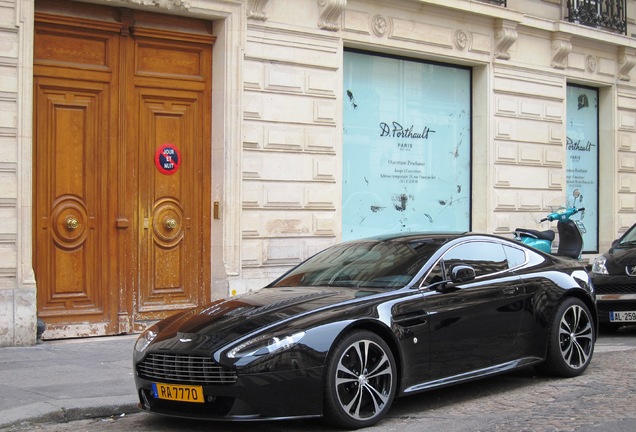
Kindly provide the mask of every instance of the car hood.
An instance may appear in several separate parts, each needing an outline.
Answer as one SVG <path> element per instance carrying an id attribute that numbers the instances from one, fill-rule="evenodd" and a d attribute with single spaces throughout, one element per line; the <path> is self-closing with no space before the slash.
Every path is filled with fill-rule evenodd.
<path id="1" fill-rule="evenodd" d="M 606 266 L 607 269 L 610 274 L 624 274 L 626 266 L 632 266 L 636 265 L 636 248 L 632 247 L 613 247 L 605 255 L 607 259 Z"/>
<path id="2" fill-rule="evenodd" d="M 258 291 L 214 302 L 202 307 L 176 315 L 159 323 L 159 334 L 152 345 L 153 350 L 214 350 L 226 344 L 263 328 L 303 315 L 310 311 L 315 311 L 378 293 L 375 291 L 363 291 L 351 288 L 307 287 L 278 287 L 276 288 L 265 288 Z"/>

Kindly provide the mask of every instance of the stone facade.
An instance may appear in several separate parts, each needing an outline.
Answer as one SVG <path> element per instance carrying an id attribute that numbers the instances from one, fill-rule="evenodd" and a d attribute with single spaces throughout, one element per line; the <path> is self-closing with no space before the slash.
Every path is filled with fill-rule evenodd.
<path id="1" fill-rule="evenodd" d="M 236 294 L 261 287 L 286 269 L 341 238 L 343 51 L 347 47 L 472 67 L 473 79 L 472 230 L 509 235 L 516 226 L 534 227 L 531 214 L 545 210 L 548 202 L 565 193 L 566 86 L 569 82 L 599 88 L 600 144 L 599 165 L 599 250 L 604 251 L 613 240 L 636 221 L 636 85 L 635 81 L 636 39 L 563 21 L 565 6 L 558 0 L 508 0 L 506 8 L 474 0 L 395 0 L 378 2 L 359 0 L 104 0 L 99 3 L 211 19 L 217 39 L 214 47 L 212 119 L 214 127 L 212 143 L 213 200 L 220 203 L 220 219 L 212 221 L 212 298 Z M 32 65 L 34 0 L 0 0 L 0 346 L 35 344 L 37 283 L 32 270 Z M 626 0 L 629 36 L 635 31 L 636 3 Z"/>

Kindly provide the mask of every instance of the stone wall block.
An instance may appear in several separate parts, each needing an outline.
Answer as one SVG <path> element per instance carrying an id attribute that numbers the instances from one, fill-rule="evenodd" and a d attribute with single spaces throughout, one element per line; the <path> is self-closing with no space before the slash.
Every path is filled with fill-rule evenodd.
<path id="1" fill-rule="evenodd" d="M 305 128 L 306 135 L 305 146 L 305 150 L 312 152 L 330 153 L 335 155 L 338 136 L 335 128 L 331 127 L 309 127 Z"/>
<path id="2" fill-rule="evenodd" d="M 543 154 L 541 146 L 533 145 L 520 145 L 520 151 L 519 162 L 524 165 L 541 165 L 543 161 Z"/>
<path id="3" fill-rule="evenodd" d="M 329 97 L 335 97 L 339 86 L 337 76 L 334 72 L 309 69 L 306 71 L 305 94 Z"/>
<path id="4" fill-rule="evenodd" d="M 17 113 L 18 109 L 17 104 L 15 98 L 3 99 L 0 94 L 0 128 L 15 129 L 18 123 L 17 118 Z"/>
<path id="5" fill-rule="evenodd" d="M 629 173 L 618 173 L 618 188 L 617 193 L 636 193 L 636 175 Z"/>
<path id="6" fill-rule="evenodd" d="M 244 209 L 257 208 L 261 207 L 263 200 L 263 188 L 262 184 L 255 182 L 243 182 L 242 187 L 242 208 Z"/>
<path id="7" fill-rule="evenodd" d="M 0 80 L 0 93 L 9 93 L 17 96 L 18 89 L 18 85 L 17 70 L 14 64 L 4 64 L 0 60 L 0 77 L 3 77 Z"/>
<path id="8" fill-rule="evenodd" d="M 16 280 L 17 266 L 18 263 L 17 258 L 17 235 L 12 233 L 8 234 L 0 234 L 0 290 L 8 287 L 12 287 Z"/>
<path id="9" fill-rule="evenodd" d="M 322 33 L 313 33 L 301 31 L 280 31 L 273 28 L 262 27 L 257 30 L 248 32 L 245 50 L 245 59 L 255 61 L 262 60 L 272 64 L 292 64 L 310 67 L 331 68 L 335 70 L 338 66 L 338 57 L 335 55 L 339 50 L 338 38 L 332 34 Z"/>
<path id="10" fill-rule="evenodd" d="M 336 161 L 332 158 L 321 158 L 315 157 L 313 163 L 313 179 L 323 181 L 335 181 L 337 173 L 337 166 Z"/>
<path id="11" fill-rule="evenodd" d="M 9 28 L 5 28 L 0 31 L 0 58 L 5 57 L 11 59 L 17 59 L 19 52 L 19 35 L 15 28 L 11 29 Z M 4 12 L 4 8 L 2 11 Z"/>
<path id="12" fill-rule="evenodd" d="M 15 290 L 14 295 L 15 332 L 14 341 L 14 346 L 29 346 L 36 343 L 37 333 L 37 326 L 36 307 L 37 301 L 36 296 L 36 292 L 34 288 L 21 288 Z"/>
<path id="13" fill-rule="evenodd" d="M 322 209 L 332 210 L 336 208 L 336 206 L 341 204 L 334 202 L 339 195 L 339 191 L 337 191 L 335 185 L 318 184 L 318 185 L 313 184 L 305 187 L 304 207 L 317 210 Z"/>
<path id="14" fill-rule="evenodd" d="M 243 128 L 243 149 L 262 149 L 264 140 L 263 136 L 264 134 L 263 129 L 263 125 L 255 122 L 245 121 Z"/>
<path id="15" fill-rule="evenodd" d="M 245 60 L 244 64 L 243 75 L 243 84 L 245 89 L 260 91 L 264 89 L 264 82 L 265 76 L 264 71 L 264 67 L 263 63 L 259 61 L 249 60 Z"/>
<path id="16" fill-rule="evenodd" d="M 617 150 L 624 152 L 636 151 L 635 139 L 636 135 L 634 133 L 626 132 L 618 132 L 617 146 Z"/>
<path id="17" fill-rule="evenodd" d="M 618 212 L 621 213 L 632 213 L 636 212 L 636 195 L 632 194 L 618 194 L 619 201 L 619 205 Z"/>
<path id="18" fill-rule="evenodd" d="M 265 250 L 263 264 L 266 265 L 280 265 L 291 266 L 300 263 L 304 257 L 302 243 L 297 241 L 290 241 L 286 239 L 271 239 L 265 242 L 264 241 Z"/>
<path id="19" fill-rule="evenodd" d="M 13 200 L 4 201 L 0 200 L 0 235 L 8 235 L 6 234 L 14 235 L 17 233 L 18 225 L 18 219 Z M 0 260 L 0 266 L 2 265 Z"/>
<path id="20" fill-rule="evenodd" d="M 526 211 L 541 211 L 543 208 L 543 194 L 539 191 L 525 191 L 519 193 L 519 209 Z"/>
<path id="21" fill-rule="evenodd" d="M 14 312 L 14 290 L 10 289 L 0 289 L 0 347 L 14 346 L 14 337 L 15 333 L 14 328 L 15 321 Z"/>
<path id="22" fill-rule="evenodd" d="M 253 211 L 243 211 L 241 219 L 241 231 L 243 238 L 254 237 L 261 237 L 260 222 L 260 213 Z"/>
<path id="23" fill-rule="evenodd" d="M 241 257 L 242 267 L 248 268 L 255 267 L 262 265 L 263 259 L 263 250 L 262 241 L 258 240 L 243 239 L 241 247 Z"/>
<path id="24" fill-rule="evenodd" d="M 633 91 L 619 90 L 617 97 L 617 108 L 620 110 L 636 110 L 636 95 Z"/>
<path id="25" fill-rule="evenodd" d="M 16 164 L 10 163 L 4 163 L 0 165 L 0 200 L 8 200 L 6 199 L 15 200 L 17 197 L 17 187 Z"/>
<path id="26" fill-rule="evenodd" d="M 523 190 L 538 189 L 551 189 L 555 187 L 559 187 L 560 183 L 557 179 L 562 175 L 561 170 L 553 170 L 538 166 L 502 165 L 495 165 L 495 187 L 517 189 Z"/>
<path id="27" fill-rule="evenodd" d="M 498 189 L 494 189 L 494 209 L 496 212 L 507 211 L 512 211 L 518 208 L 517 207 L 518 195 L 516 191 Z"/>
<path id="28" fill-rule="evenodd" d="M 305 73 L 304 69 L 296 66 L 286 65 L 269 65 L 265 70 L 265 84 L 264 89 L 270 91 L 279 91 L 289 93 L 305 93 L 305 81 L 304 77 Z"/>
<path id="29" fill-rule="evenodd" d="M 11 130 L 4 134 L 0 133 L 0 166 L 10 167 L 13 166 L 17 166 L 18 156 L 18 152 L 16 144 L 16 135 L 15 131 Z"/>
<path id="30" fill-rule="evenodd" d="M 277 125 L 269 125 L 265 127 L 265 138 L 264 149 L 277 149 L 291 151 L 301 151 L 305 146 L 305 138 L 304 129 L 299 126 Z"/>
<path id="31" fill-rule="evenodd" d="M 453 48 L 453 43 L 454 29 L 450 27 L 396 18 L 392 18 L 393 26 L 393 30 L 389 37 L 391 39 L 395 39 L 419 44 L 430 45 L 447 48 Z"/>
<path id="32" fill-rule="evenodd" d="M 266 208 L 284 208 L 288 209 L 297 208 L 301 208 L 303 204 L 303 198 L 304 192 L 302 184 L 267 184 L 264 188 L 264 199 L 263 206 Z"/>
<path id="33" fill-rule="evenodd" d="M 636 215 L 632 213 L 633 214 L 622 214 L 618 213 L 617 216 L 617 232 L 615 238 L 617 238 L 629 229 L 636 221 Z"/>
<path id="34" fill-rule="evenodd" d="M 517 143 L 511 142 L 505 142 L 495 141 L 495 161 L 496 163 L 517 164 L 519 161 L 519 147 Z"/>
<path id="35" fill-rule="evenodd" d="M 562 142 L 560 126 L 543 121 L 515 118 L 509 118 L 499 117 L 495 119 L 495 139 L 515 141 L 521 143 L 529 143 L 548 144 L 555 143 L 555 140 Z"/>
<path id="36" fill-rule="evenodd" d="M 336 232 L 336 222 L 333 214 L 313 214 L 313 231 L 314 235 L 335 236 Z"/>
<path id="37" fill-rule="evenodd" d="M 631 131 L 636 131 L 636 112 L 626 111 L 619 111 L 618 116 L 618 124 L 619 130 L 624 131 L 626 130 Z"/>
<path id="38" fill-rule="evenodd" d="M 560 148 L 548 147 L 543 149 L 543 163 L 545 166 L 562 167 L 564 166 L 564 157 L 563 150 Z"/>
<path id="39" fill-rule="evenodd" d="M 629 154 L 621 153 L 618 158 L 619 166 L 618 172 L 636 172 L 636 154 Z"/>

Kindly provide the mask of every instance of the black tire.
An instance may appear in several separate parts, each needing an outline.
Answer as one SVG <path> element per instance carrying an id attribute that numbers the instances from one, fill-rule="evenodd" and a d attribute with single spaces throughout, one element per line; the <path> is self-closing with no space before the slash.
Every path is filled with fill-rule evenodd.
<path id="1" fill-rule="evenodd" d="M 325 377 L 324 420 L 333 425 L 350 429 L 356 429 L 371 426 L 381 420 L 389 410 L 395 395 L 397 384 L 397 371 L 393 354 L 382 338 L 370 331 L 356 331 L 347 335 L 336 343 L 328 359 Z"/>
<path id="2" fill-rule="evenodd" d="M 546 359 L 541 369 L 548 374 L 565 377 L 573 377 L 582 374 L 589 365 L 593 353 L 596 333 L 592 316 L 587 306 L 579 298 L 567 297 L 558 307 L 550 329 L 547 354 Z"/>

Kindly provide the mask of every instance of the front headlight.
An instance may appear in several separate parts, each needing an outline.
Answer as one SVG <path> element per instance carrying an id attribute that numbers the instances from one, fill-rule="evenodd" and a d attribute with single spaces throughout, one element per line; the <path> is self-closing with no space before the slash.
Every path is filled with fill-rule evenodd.
<path id="1" fill-rule="evenodd" d="M 136 352 L 140 353 L 144 351 L 149 345 L 158 335 L 158 328 L 155 324 L 147 329 L 140 335 L 135 344 L 134 348 Z"/>
<path id="2" fill-rule="evenodd" d="M 227 357 L 232 358 L 238 358 L 250 356 L 259 356 L 269 354 L 290 348 L 298 343 L 306 333 L 303 331 L 302 331 L 291 334 L 271 337 L 271 335 L 258 337 L 250 340 L 235 347 L 227 353 Z"/>
<path id="3" fill-rule="evenodd" d="M 594 261 L 592 268 L 592 272 L 598 274 L 609 274 L 608 269 L 607 271 L 606 264 L 607 258 L 604 256 L 598 256 Z"/>

